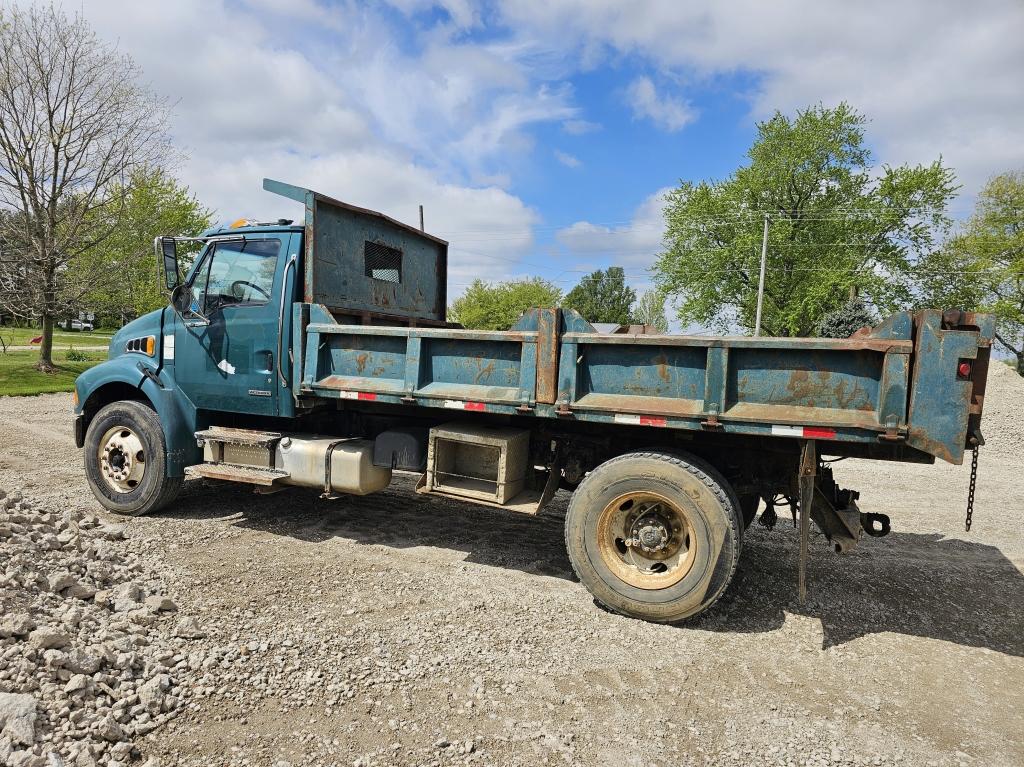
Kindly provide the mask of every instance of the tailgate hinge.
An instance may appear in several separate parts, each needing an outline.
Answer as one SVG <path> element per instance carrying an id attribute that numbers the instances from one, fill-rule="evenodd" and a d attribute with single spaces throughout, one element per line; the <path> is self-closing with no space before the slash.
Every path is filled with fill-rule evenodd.
<path id="1" fill-rule="evenodd" d="M 906 439 L 906 435 L 905 430 L 901 430 L 898 425 L 898 421 L 896 415 L 889 415 L 886 420 L 884 433 L 878 435 L 878 439 L 883 441 L 894 442 L 902 441 Z"/>

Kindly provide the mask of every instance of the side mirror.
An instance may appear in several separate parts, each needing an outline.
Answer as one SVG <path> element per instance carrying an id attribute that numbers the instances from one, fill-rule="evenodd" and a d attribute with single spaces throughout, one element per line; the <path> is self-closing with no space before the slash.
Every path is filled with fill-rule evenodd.
<path id="1" fill-rule="evenodd" d="M 179 286 L 180 280 L 176 242 L 173 237 L 157 237 L 154 244 L 158 260 L 162 259 L 163 268 L 166 288 L 172 290 Z"/>
<path id="2" fill-rule="evenodd" d="M 180 284 L 173 287 L 171 294 L 171 305 L 178 314 L 183 316 L 187 313 L 191 313 L 193 295 L 189 286 L 184 284 Z"/>

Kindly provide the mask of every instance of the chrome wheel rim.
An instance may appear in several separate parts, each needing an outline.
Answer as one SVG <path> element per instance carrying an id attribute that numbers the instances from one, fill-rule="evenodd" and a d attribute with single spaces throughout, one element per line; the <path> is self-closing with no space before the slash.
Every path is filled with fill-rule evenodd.
<path id="1" fill-rule="evenodd" d="M 125 494 L 132 492 L 143 480 L 146 469 L 146 456 L 142 441 L 132 429 L 124 426 L 117 426 L 107 430 L 99 442 L 97 458 L 101 476 L 109 488 L 118 493 Z"/>

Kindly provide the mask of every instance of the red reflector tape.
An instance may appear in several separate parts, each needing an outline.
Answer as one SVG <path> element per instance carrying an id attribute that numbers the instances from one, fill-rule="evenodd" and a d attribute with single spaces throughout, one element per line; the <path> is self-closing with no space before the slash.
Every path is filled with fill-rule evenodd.
<path id="1" fill-rule="evenodd" d="M 805 438 L 826 439 L 834 439 L 836 435 L 836 430 L 818 427 L 804 427 L 803 430 Z"/>
<path id="2" fill-rule="evenodd" d="M 779 425 L 772 425 L 772 435 L 781 436 L 799 437 L 809 439 L 833 439 L 837 436 L 835 430 L 822 427 Z"/>
<path id="3" fill-rule="evenodd" d="M 483 411 L 487 408 L 484 402 L 469 402 L 457 400 L 444 400 L 443 407 L 450 409 L 455 409 L 471 411 Z"/>
<path id="4" fill-rule="evenodd" d="M 347 391 L 340 391 L 339 396 L 344 399 L 361 400 L 376 400 L 377 395 L 375 393 Z"/>
<path id="5" fill-rule="evenodd" d="M 666 427 L 667 423 L 666 418 L 643 415 L 631 414 L 614 414 L 614 422 L 619 423 L 634 425 L 640 425 Z"/>

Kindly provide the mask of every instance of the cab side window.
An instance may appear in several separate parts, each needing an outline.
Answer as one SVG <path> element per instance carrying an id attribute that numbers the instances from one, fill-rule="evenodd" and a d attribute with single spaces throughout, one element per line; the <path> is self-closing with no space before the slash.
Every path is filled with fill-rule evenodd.
<path id="1" fill-rule="evenodd" d="M 270 300 L 278 256 L 281 246 L 281 239 L 260 239 L 241 242 L 215 243 L 207 253 L 195 276 L 192 287 L 195 307 L 205 316 L 227 306 L 249 306 L 266 304 Z"/>

